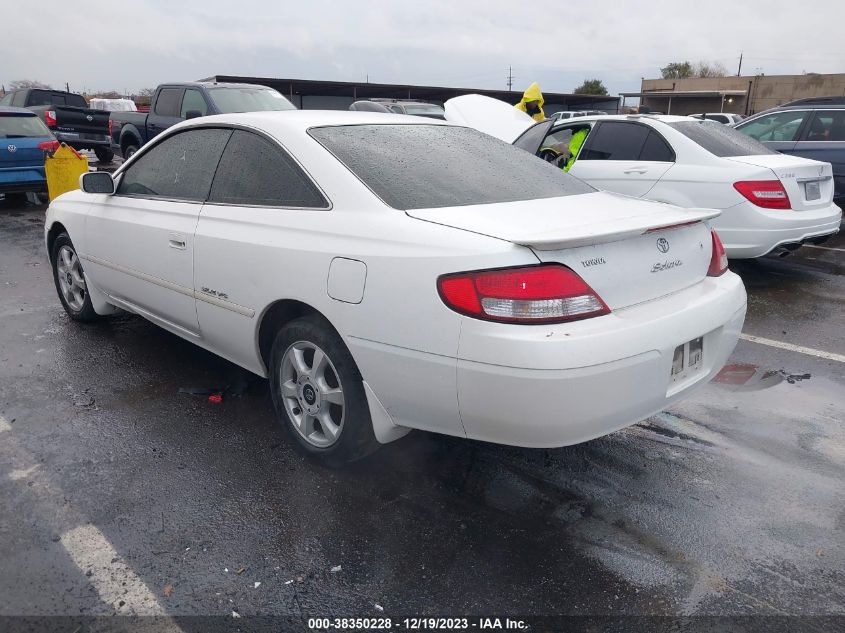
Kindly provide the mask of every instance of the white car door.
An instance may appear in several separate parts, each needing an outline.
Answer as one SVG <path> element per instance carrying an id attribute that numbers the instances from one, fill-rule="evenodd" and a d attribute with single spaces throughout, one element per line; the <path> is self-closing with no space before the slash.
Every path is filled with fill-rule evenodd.
<path id="1" fill-rule="evenodd" d="M 321 246 L 304 244 L 305 235 L 318 236 L 317 226 L 330 227 L 332 215 L 319 212 L 330 208 L 329 202 L 293 158 L 276 143 L 254 132 L 235 129 L 219 162 L 207 203 L 203 206 L 196 232 L 195 259 L 195 285 L 199 321 L 205 342 L 218 353 L 256 371 L 262 371 L 255 363 L 256 312 L 263 308 L 269 288 L 254 281 L 260 277 L 249 270 L 273 271 L 273 280 L 279 297 L 295 296 L 296 283 L 309 275 L 321 275 L 320 267 L 312 260 L 321 261 L 321 247 L 331 252 L 336 246 L 329 234 L 318 240 Z M 327 290 L 325 277 L 311 283 L 316 292 Z"/>
<path id="2" fill-rule="evenodd" d="M 215 169 L 231 131 L 206 127 L 173 134 L 143 152 L 120 173 L 115 194 L 105 198 L 103 204 L 92 205 L 86 221 L 86 253 L 81 255 L 104 291 L 120 303 L 157 321 L 162 325 L 195 334 L 199 332 L 193 280 L 194 235 L 202 205 L 208 194 Z"/>
<path id="3" fill-rule="evenodd" d="M 645 196 L 674 163 L 674 153 L 665 139 L 649 125 L 635 121 L 596 121 L 569 172 L 599 189 L 640 197 Z"/>

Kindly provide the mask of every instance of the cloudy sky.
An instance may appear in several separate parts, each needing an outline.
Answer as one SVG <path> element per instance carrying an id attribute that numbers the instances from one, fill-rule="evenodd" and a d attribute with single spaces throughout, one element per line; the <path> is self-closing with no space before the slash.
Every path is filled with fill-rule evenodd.
<path id="1" fill-rule="evenodd" d="M 640 77 L 658 77 L 660 67 L 673 60 L 718 60 L 735 73 L 740 52 L 744 52 L 743 74 L 776 74 L 845 72 L 845 47 L 842 42 L 845 0 L 716 0 L 690 2 L 686 0 L 531 2 L 484 0 L 374 0 L 273 2 L 269 0 L 88 0 L 84 3 L 42 0 L 30 4 L 0 0 L 0 24 L 5 25 L 0 51 L 0 84 L 19 79 L 37 79 L 57 87 L 69 82 L 71 89 L 134 91 L 166 81 L 192 80 L 218 74 L 380 82 L 504 89 L 509 65 L 520 90 L 535 79 L 546 92 L 569 92 L 585 78 L 601 78 L 612 94 L 640 89 Z"/>

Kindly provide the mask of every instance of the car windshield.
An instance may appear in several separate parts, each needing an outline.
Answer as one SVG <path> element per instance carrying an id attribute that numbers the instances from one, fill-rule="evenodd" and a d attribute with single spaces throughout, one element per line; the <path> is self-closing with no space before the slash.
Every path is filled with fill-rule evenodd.
<path id="1" fill-rule="evenodd" d="M 443 108 L 439 106 L 427 104 L 409 104 L 404 106 L 406 114 L 410 115 L 425 116 L 441 119 L 445 119 L 445 113 Z"/>
<path id="2" fill-rule="evenodd" d="M 360 125 L 313 128 L 309 133 L 336 157 L 388 205 L 402 210 L 499 203 L 574 195 L 595 191 L 592 187 L 561 170 L 511 145 L 469 128 L 431 124 L 391 125 Z"/>
<path id="3" fill-rule="evenodd" d="M 719 157 L 745 156 L 771 154 L 777 153 L 757 141 L 729 126 L 710 120 L 691 120 L 679 122 L 668 123 L 668 125 L 688 137 L 709 152 Z"/>
<path id="4" fill-rule="evenodd" d="M 249 87 L 218 87 L 209 89 L 211 98 L 221 113 L 296 110 L 295 106 L 277 91 L 269 88 L 257 87 L 253 88 Z"/>
<path id="5" fill-rule="evenodd" d="M 0 138 L 50 137 L 51 133 L 44 123 L 37 116 L 25 115 L 11 115 L 0 113 Z"/>

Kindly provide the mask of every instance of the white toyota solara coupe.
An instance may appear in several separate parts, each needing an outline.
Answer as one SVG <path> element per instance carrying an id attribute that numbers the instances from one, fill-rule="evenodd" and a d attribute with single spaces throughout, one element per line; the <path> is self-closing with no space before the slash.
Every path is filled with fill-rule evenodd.
<path id="1" fill-rule="evenodd" d="M 301 450 L 338 465 L 358 458 L 414 428 L 492 442 L 531 447 L 555 447 L 586 441 L 642 420 L 709 381 L 732 353 L 744 320 L 747 301 L 742 281 L 730 271 L 719 239 L 708 223 L 718 213 L 707 209 L 684 209 L 601 192 L 517 148 L 472 129 L 416 117 L 356 112 L 291 111 L 210 116 L 175 125 L 146 145 L 114 174 L 88 173 L 81 178 L 82 189 L 56 198 L 47 212 L 45 238 L 60 299 L 71 319 L 88 322 L 120 308 L 138 315 L 261 376 L 268 376 L 276 413 Z"/>
<path id="2" fill-rule="evenodd" d="M 834 184 L 831 164 L 777 153 L 733 128 L 714 121 L 677 116 L 627 115 L 586 116 L 559 122 L 549 120 L 538 123 L 509 104 L 482 95 L 466 95 L 449 100 L 445 106 L 446 118 L 455 123 L 474 127 L 549 160 L 568 156 L 572 135 L 582 130 L 586 135 L 568 172 L 599 189 L 686 207 L 708 207 L 723 211 L 712 223 L 720 235 L 729 258 L 756 258 L 774 251 L 784 255 L 806 243 L 821 243 L 839 231 L 843 213 L 833 201 Z"/>

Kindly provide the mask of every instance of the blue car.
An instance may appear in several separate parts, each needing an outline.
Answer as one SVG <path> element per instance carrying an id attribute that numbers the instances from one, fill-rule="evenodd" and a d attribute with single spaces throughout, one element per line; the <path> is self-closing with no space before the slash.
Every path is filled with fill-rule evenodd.
<path id="1" fill-rule="evenodd" d="M 0 193 L 5 195 L 32 192 L 41 193 L 47 191 L 44 165 L 45 161 L 45 152 L 57 149 L 59 144 L 48 128 L 34 112 L 21 108 L 0 106 Z"/>

